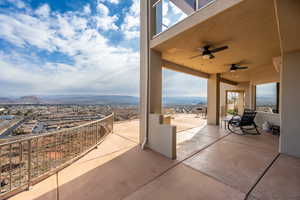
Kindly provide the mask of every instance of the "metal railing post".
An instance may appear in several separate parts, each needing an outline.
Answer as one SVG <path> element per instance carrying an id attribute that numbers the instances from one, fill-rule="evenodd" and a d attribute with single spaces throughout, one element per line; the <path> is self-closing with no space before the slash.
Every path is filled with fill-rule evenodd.
<path id="1" fill-rule="evenodd" d="M 32 186 L 34 181 L 42 175 L 49 176 L 48 172 L 51 170 L 58 170 L 63 166 L 69 164 L 67 161 L 81 157 L 85 153 L 98 146 L 98 142 L 102 140 L 108 133 L 112 133 L 113 121 L 113 114 L 103 119 L 88 123 L 75 128 L 64 131 L 58 131 L 53 133 L 25 138 L 18 140 L 0 144 L 0 179 L 2 187 L 0 187 L 1 196 L 4 193 L 9 193 L 21 188 L 29 190 Z"/>

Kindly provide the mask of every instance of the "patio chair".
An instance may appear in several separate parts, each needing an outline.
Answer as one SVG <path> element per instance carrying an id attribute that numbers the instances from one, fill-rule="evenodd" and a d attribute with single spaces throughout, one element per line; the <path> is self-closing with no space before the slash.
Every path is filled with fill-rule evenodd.
<path id="1" fill-rule="evenodd" d="M 228 125 L 228 129 L 233 133 L 242 135 L 244 134 L 248 134 L 259 135 L 260 133 L 257 128 L 257 126 L 254 120 L 256 115 L 256 112 L 253 110 L 249 109 L 245 109 L 243 115 L 243 116 L 236 115 L 232 117 L 233 118 L 229 120 Z M 254 133 L 253 131 L 254 129 Z M 251 131 L 253 132 L 250 132 Z"/>

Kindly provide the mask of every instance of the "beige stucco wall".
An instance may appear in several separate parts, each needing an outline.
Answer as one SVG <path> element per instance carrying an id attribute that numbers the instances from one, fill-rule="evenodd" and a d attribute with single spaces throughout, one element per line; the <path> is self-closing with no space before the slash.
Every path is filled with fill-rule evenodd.
<path id="1" fill-rule="evenodd" d="M 299 120 L 300 114 L 300 68 L 300 52 L 296 52 L 283 55 L 283 66 L 281 76 L 282 81 L 281 82 L 281 92 L 282 96 L 281 101 L 281 110 L 282 108 L 281 117 L 281 129 L 280 152 L 300 157 L 300 118 Z"/>
<path id="2" fill-rule="evenodd" d="M 171 159 L 175 159 L 176 157 L 176 126 L 173 126 L 169 124 L 165 124 L 163 119 L 164 117 L 163 115 L 155 114 L 150 114 L 149 117 L 149 125 L 152 129 L 149 129 L 149 136 L 148 147 L 157 152 Z"/>
<path id="3" fill-rule="evenodd" d="M 300 157 L 300 133 L 299 129 L 300 97 L 300 91 L 299 93 L 300 85 L 300 41 L 299 37 L 300 33 L 300 0 L 274 0 L 276 7 L 276 12 L 282 55 L 281 84 L 281 127 L 280 148 L 280 152 L 283 153 L 295 156 Z"/>

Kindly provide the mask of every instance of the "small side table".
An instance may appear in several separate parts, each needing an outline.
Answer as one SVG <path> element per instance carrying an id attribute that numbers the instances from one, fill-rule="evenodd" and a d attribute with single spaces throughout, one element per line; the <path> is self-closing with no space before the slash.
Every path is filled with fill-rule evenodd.
<path id="1" fill-rule="evenodd" d="M 231 121 L 231 117 L 225 117 L 221 119 L 221 129 L 223 126 L 223 122 L 224 124 L 224 128 L 226 131 L 228 126 L 230 119 Z"/>

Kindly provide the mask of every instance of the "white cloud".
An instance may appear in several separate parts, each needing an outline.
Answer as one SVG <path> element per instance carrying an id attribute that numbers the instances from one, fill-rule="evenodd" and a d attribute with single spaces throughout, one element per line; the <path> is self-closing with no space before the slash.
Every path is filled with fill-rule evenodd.
<path id="1" fill-rule="evenodd" d="M 111 3 L 118 4 L 119 2 L 119 0 L 107 0 Z"/>
<path id="2" fill-rule="evenodd" d="M 100 2 L 107 2 L 115 4 L 117 4 L 121 1 L 119 0 L 100 0 Z"/>
<path id="3" fill-rule="evenodd" d="M 104 4 L 99 2 L 97 6 L 97 11 L 99 12 L 100 16 L 108 16 L 109 14 L 109 10 Z"/>
<path id="4" fill-rule="evenodd" d="M 110 46 L 107 38 L 92 25 L 95 19 L 106 19 L 101 24 L 101 30 L 115 29 L 111 26 L 116 19 L 112 16 L 109 16 L 109 10 L 102 6 L 98 7 L 101 14 L 92 17 L 88 16 L 84 16 L 79 12 L 70 12 L 63 14 L 52 12 L 49 8 L 49 13 L 47 17 L 41 17 L 29 13 L 25 14 L 20 14 L 16 13 L 9 15 L 0 14 L 0 38 L 5 40 L 17 46 L 25 48 L 29 45 L 39 50 L 45 50 L 49 52 L 58 52 L 70 57 L 73 63 L 56 62 L 48 61 L 42 64 L 38 58 L 35 58 L 35 52 L 29 55 L 13 52 L 8 55 L 0 50 L 0 82 L 10 83 L 10 85 L 18 85 L 14 91 L 25 92 L 24 87 L 28 87 L 29 92 L 37 94 L 43 94 L 63 92 L 64 93 L 73 92 L 78 93 L 119 94 L 136 95 L 138 91 L 138 72 L 139 54 L 130 49 L 119 46 Z M 113 18 L 110 25 L 105 21 L 110 17 Z"/>
<path id="5" fill-rule="evenodd" d="M 88 4 L 84 6 L 83 10 L 84 14 L 88 15 L 91 14 L 91 9 L 89 4 Z"/>
<path id="6" fill-rule="evenodd" d="M 109 14 L 109 10 L 104 4 L 99 2 L 97 6 L 98 15 L 94 17 L 97 23 L 97 27 L 100 29 L 107 31 L 108 30 L 117 30 L 118 28 L 115 24 L 116 20 L 118 19 L 117 16 L 110 16 Z"/>
<path id="7" fill-rule="evenodd" d="M 53 30 L 49 30 L 49 26 L 46 22 L 41 21 L 36 18 L 29 15 L 23 14 L 16 14 L 12 17 L 6 15 L 0 14 L 0 37 L 16 45 L 21 47 L 25 47 L 27 43 L 39 48 L 46 49 L 49 51 L 52 51 L 56 48 L 50 43 L 52 38 Z"/>
<path id="8" fill-rule="evenodd" d="M 45 4 L 35 10 L 25 6 L 21 9 L 27 12 L 18 12 L 7 14 L 0 14 L 0 38 L 9 42 L 12 44 L 25 49 L 29 47 L 34 50 L 28 54 L 15 51 L 7 52 L 1 46 L 0 51 L 0 89 L 2 94 L 16 94 L 20 95 L 27 94 L 113 94 L 134 95 L 138 95 L 139 79 L 139 53 L 135 52 L 131 49 L 116 45 L 112 46 L 103 31 L 112 30 L 122 31 L 126 39 L 135 39 L 139 37 L 140 24 L 139 23 L 139 0 L 132 0 L 132 4 L 125 16 L 123 24 L 119 28 L 116 24 L 117 16 L 112 16 L 109 9 L 103 3 L 107 2 L 112 3 L 117 3 L 120 1 L 112 0 L 99 0 L 96 7 L 97 13 L 93 15 L 89 4 L 88 4 L 74 12 L 68 12 L 62 13 L 51 11 L 50 7 Z M 174 74 L 164 72 L 164 93 L 173 96 L 183 95 L 188 96 L 195 96 L 206 93 L 201 91 L 201 81 L 178 73 Z M 37 52 L 42 50 L 49 52 L 56 52 L 70 58 L 71 62 L 55 61 L 45 58 L 46 61 L 41 61 Z M 177 11 L 168 7 L 168 13 L 177 13 Z M 186 85 L 199 85 L 199 87 L 190 87 L 187 89 Z M 13 0 L 9 0 L 16 3 L 21 1 Z M 20 3 L 19 7 L 23 7 Z"/>
<path id="9" fill-rule="evenodd" d="M 20 0 L 9 0 L 7 1 L 15 5 L 16 7 L 22 9 L 20 8 L 25 8 L 26 6 L 24 2 Z"/>
<path id="10" fill-rule="evenodd" d="M 57 31 L 60 34 L 65 38 L 71 38 L 75 35 L 75 31 L 73 25 L 69 23 L 69 19 L 66 17 L 59 15 L 57 17 L 57 24 L 59 27 Z"/>
<path id="11" fill-rule="evenodd" d="M 125 34 L 126 39 L 132 39 L 137 38 L 139 37 L 140 23 L 140 18 L 139 20 L 140 13 L 139 0 L 132 0 L 132 5 L 130 8 L 128 13 L 126 14 L 123 25 L 121 27 L 121 31 L 122 29 L 124 36 Z"/>
<path id="12" fill-rule="evenodd" d="M 118 26 L 115 25 L 115 20 L 116 22 L 117 18 L 116 16 L 112 16 L 102 17 L 97 16 L 96 18 L 95 16 L 95 19 L 97 23 L 97 27 L 100 29 L 105 30 L 103 31 L 114 30 L 118 30 Z"/>
<path id="13" fill-rule="evenodd" d="M 35 11 L 35 15 L 36 14 L 43 17 L 48 17 L 50 12 L 50 7 L 46 4 L 45 4 L 41 6 Z"/>

